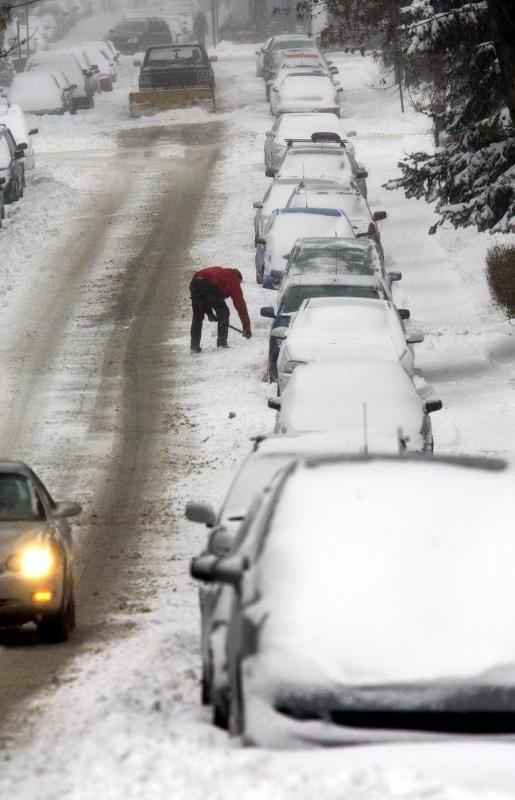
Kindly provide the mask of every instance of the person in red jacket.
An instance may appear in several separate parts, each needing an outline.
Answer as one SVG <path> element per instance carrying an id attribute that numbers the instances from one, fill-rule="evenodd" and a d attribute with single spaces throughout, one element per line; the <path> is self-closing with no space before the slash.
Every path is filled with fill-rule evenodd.
<path id="1" fill-rule="evenodd" d="M 251 338 L 251 326 L 246 304 L 242 293 L 241 284 L 243 279 L 240 271 L 236 269 L 214 266 L 197 271 L 194 275 L 190 285 L 190 290 L 193 316 L 191 328 L 191 351 L 196 353 L 201 352 L 200 344 L 204 314 L 212 321 L 217 320 L 218 327 L 217 347 L 228 348 L 227 342 L 230 312 L 225 300 L 230 297 L 242 322 L 244 338 Z"/>

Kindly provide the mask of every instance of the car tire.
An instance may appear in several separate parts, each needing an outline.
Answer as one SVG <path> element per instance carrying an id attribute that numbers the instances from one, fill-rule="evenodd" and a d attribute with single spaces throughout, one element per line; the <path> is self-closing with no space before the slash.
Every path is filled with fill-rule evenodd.
<path id="1" fill-rule="evenodd" d="M 62 643 L 67 641 L 75 627 L 75 603 L 73 589 L 70 589 L 66 594 L 61 607 L 56 613 L 45 617 L 38 623 L 38 633 L 41 639 L 48 643 Z"/>
<path id="2" fill-rule="evenodd" d="M 229 726 L 229 711 L 230 705 L 226 693 L 216 696 L 213 701 L 213 708 L 212 721 L 214 726 L 222 730 L 228 730 Z"/>

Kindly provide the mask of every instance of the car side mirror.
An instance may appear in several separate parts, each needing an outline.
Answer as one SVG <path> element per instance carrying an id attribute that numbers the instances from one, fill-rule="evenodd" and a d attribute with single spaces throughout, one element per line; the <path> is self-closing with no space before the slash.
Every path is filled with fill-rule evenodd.
<path id="1" fill-rule="evenodd" d="M 376 222 L 381 221 L 387 218 L 387 212 L 383 210 L 379 211 L 374 212 L 373 216 L 373 220 Z"/>
<path id="2" fill-rule="evenodd" d="M 274 131 L 270 130 L 265 133 L 266 138 L 267 137 L 275 137 L 275 135 Z"/>
<path id="3" fill-rule="evenodd" d="M 272 87 L 272 91 L 278 93 L 279 91 L 280 90 L 276 87 Z"/>
<path id="4" fill-rule="evenodd" d="M 25 151 L 27 148 L 28 147 L 27 143 L 21 143 L 17 144 L 16 150 L 23 151 Z"/>
<path id="5" fill-rule="evenodd" d="M 401 308 L 399 308 L 398 311 L 399 315 L 402 320 L 409 320 L 410 318 L 410 313 L 409 309 Z"/>
<path id="6" fill-rule="evenodd" d="M 402 278 L 402 273 L 398 271 L 389 271 L 388 273 L 387 271 L 387 276 L 390 282 L 396 282 L 401 280 Z"/>
<path id="7" fill-rule="evenodd" d="M 277 281 L 281 281 L 284 275 L 283 271 L 275 269 L 272 269 L 270 273 L 271 277 L 275 280 Z"/>
<path id="8" fill-rule="evenodd" d="M 362 167 L 358 167 L 358 168 L 355 174 L 355 178 L 358 179 L 366 179 L 368 176 L 368 171 Z"/>
<path id="9" fill-rule="evenodd" d="M 215 582 L 226 583 L 238 587 L 244 572 L 248 567 L 248 561 L 245 557 L 239 556 L 235 556 L 219 559 L 212 555 L 205 555 L 192 559 L 190 566 L 190 573 L 193 578 L 206 582 Z"/>
<path id="10" fill-rule="evenodd" d="M 134 59 L 133 61 L 133 65 L 137 67 L 140 67 L 141 65 L 141 60 L 139 59 Z"/>
<path id="11" fill-rule="evenodd" d="M 275 339 L 282 340 L 286 339 L 288 332 L 288 328 L 282 326 L 278 326 L 270 331 L 270 336 Z"/>
<path id="12" fill-rule="evenodd" d="M 1 179 L 0 177 L 0 187 L 4 185 L 6 183 L 6 179 L 2 177 Z"/>
<path id="13" fill-rule="evenodd" d="M 59 519 L 75 516 L 79 515 L 82 511 L 80 504 L 70 501 L 60 501 L 62 502 L 57 502 L 53 511 L 53 517 Z"/>
<path id="14" fill-rule="evenodd" d="M 204 524 L 208 527 L 212 527 L 216 519 L 216 514 L 212 506 L 209 504 L 201 502 L 188 502 L 186 506 L 185 513 L 187 519 L 192 522 Z"/>
<path id="15" fill-rule="evenodd" d="M 24 154 L 23 150 L 16 150 L 14 154 L 14 158 L 17 160 L 24 158 L 25 154 Z"/>
<path id="16" fill-rule="evenodd" d="M 280 411 L 281 409 L 281 401 L 279 398 L 275 397 L 270 397 L 267 402 L 268 408 L 269 408 L 276 411 Z"/>
<path id="17" fill-rule="evenodd" d="M 99 68 L 97 64 L 92 64 L 91 66 L 91 70 L 94 71 L 98 72 L 99 70 Z"/>
<path id="18" fill-rule="evenodd" d="M 424 334 L 419 329 L 414 329 L 407 335 L 406 340 L 408 344 L 415 344 L 420 343 L 424 341 Z"/>
<path id="19" fill-rule="evenodd" d="M 261 307 L 260 312 L 260 316 L 268 318 L 275 319 L 276 316 L 274 308 L 272 306 L 268 306 L 266 307 Z"/>
<path id="20" fill-rule="evenodd" d="M 39 133 L 39 129 L 38 128 L 34 128 L 30 130 L 29 131 L 29 136 L 31 136 L 35 135 Z"/>
<path id="21" fill-rule="evenodd" d="M 433 400 L 431 401 L 426 401 L 424 404 L 424 409 L 425 413 L 429 414 L 442 409 L 443 405 L 441 400 Z"/>
<path id="22" fill-rule="evenodd" d="M 256 240 L 256 244 L 262 245 L 266 245 L 266 240 L 263 238 L 259 238 Z"/>
<path id="23" fill-rule="evenodd" d="M 253 208 L 256 209 L 262 209 L 263 207 L 263 203 L 260 201 L 254 201 L 253 204 Z"/>
<path id="24" fill-rule="evenodd" d="M 356 130 L 349 130 L 351 131 L 347 131 L 347 135 L 349 138 L 353 138 L 357 136 L 357 134 Z"/>
<path id="25" fill-rule="evenodd" d="M 329 69 L 330 73 L 334 75 L 334 74 L 338 74 L 338 69 L 336 66 L 332 65 L 330 65 Z"/>

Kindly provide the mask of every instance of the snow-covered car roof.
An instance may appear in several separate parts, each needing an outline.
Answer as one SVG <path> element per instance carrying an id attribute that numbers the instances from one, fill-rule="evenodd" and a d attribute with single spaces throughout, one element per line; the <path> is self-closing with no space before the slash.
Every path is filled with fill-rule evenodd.
<path id="1" fill-rule="evenodd" d="M 398 363 L 372 359 L 347 359 L 339 361 L 328 361 L 308 364 L 295 370 L 281 397 L 280 426 L 282 432 L 323 431 L 345 431 L 347 440 L 355 452 L 368 445 L 372 452 L 381 452 L 385 445 L 388 452 L 398 452 L 398 433 L 400 428 L 404 437 L 409 437 L 410 446 L 421 449 L 422 441 L 421 432 L 424 418 L 423 403 L 412 381 Z"/>
<path id="2" fill-rule="evenodd" d="M 360 275 L 345 273 L 329 273 L 311 272 L 309 273 L 285 273 L 279 288 L 277 300 L 277 309 L 282 314 L 292 314 L 298 311 L 303 302 L 308 298 L 327 297 L 361 297 L 380 300 L 391 299 L 391 292 L 383 280 L 377 274 L 367 275 Z"/>
<path id="3" fill-rule="evenodd" d="M 332 187 L 322 188 L 316 188 L 297 186 L 289 199 L 287 207 L 320 207 L 339 208 L 345 211 L 356 232 L 366 234 L 369 226 L 372 221 L 372 216 L 367 201 L 353 184 L 348 184 L 341 188 Z"/>
<path id="4" fill-rule="evenodd" d="M 41 113 L 59 110 L 62 106 L 61 91 L 54 77 L 45 71 L 33 70 L 26 73 L 19 73 L 15 75 L 7 91 L 7 96 L 10 102 L 19 106 L 27 113 Z"/>
<path id="5" fill-rule="evenodd" d="M 294 147 L 288 148 L 278 169 L 278 177 L 298 177 L 299 181 L 305 178 L 327 178 L 343 182 L 349 182 L 353 180 L 353 175 L 350 162 L 343 148 L 336 146 L 327 146 L 323 148 L 314 146 Z"/>
<path id="6" fill-rule="evenodd" d="M 278 122 L 276 128 L 276 138 L 280 138 L 284 140 L 297 138 L 298 139 L 310 139 L 313 133 L 321 131 L 336 133 L 342 137 L 345 137 L 345 131 L 343 127 L 342 122 L 334 113 L 320 112 L 321 113 L 313 112 L 309 113 L 301 113 L 283 114 L 278 118 Z"/>
<path id="7" fill-rule="evenodd" d="M 505 668 L 514 661 L 515 608 L 512 599 L 515 538 L 512 533 L 514 472 L 482 469 L 426 458 L 397 458 L 312 461 L 293 470 L 274 500 L 274 510 L 259 563 L 260 608 L 261 618 L 258 659 L 253 666 L 263 678 L 259 662 L 262 658 L 273 683 L 274 700 L 285 704 L 291 695 L 327 703 L 325 711 L 349 708 L 412 710 L 422 707 L 438 710 L 453 707 L 462 712 L 475 703 L 474 686 L 498 687 L 497 710 L 506 710 L 507 689 L 513 702 L 513 677 Z M 496 510 L 492 526 L 492 503 Z"/>
<path id="8" fill-rule="evenodd" d="M 385 300 L 358 298 L 314 298 L 304 302 L 297 314 L 289 330 L 285 345 L 290 359 L 295 361 L 332 360 L 357 357 L 364 358 L 375 358 L 396 361 L 406 355 L 407 347 L 405 335 L 399 316 L 393 304 Z"/>
<path id="9" fill-rule="evenodd" d="M 300 233 L 312 230 L 329 237 L 346 235 L 351 236 L 353 232 L 350 223 L 343 212 L 337 209 L 275 209 L 272 213 L 265 234 L 267 245 L 271 247 L 284 242 L 288 249 L 284 254 L 288 255 Z"/>
<path id="10" fill-rule="evenodd" d="M 29 58 L 24 67 L 25 71 L 36 71 L 42 65 L 46 67 L 53 65 L 55 69 L 61 71 L 71 83 L 75 83 L 79 87 L 84 87 L 84 76 L 78 59 L 75 54 L 68 52 L 52 51 L 38 52 Z"/>

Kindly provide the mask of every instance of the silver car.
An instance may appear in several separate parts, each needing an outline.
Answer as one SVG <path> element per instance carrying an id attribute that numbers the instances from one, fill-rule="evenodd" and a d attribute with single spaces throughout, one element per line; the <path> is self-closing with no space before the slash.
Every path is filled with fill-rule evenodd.
<path id="1" fill-rule="evenodd" d="M 73 579 L 73 553 L 71 528 L 66 518 L 80 514 L 81 506 L 74 502 L 55 502 L 35 473 L 24 462 L 0 461 L 0 625 L 4 627 L 17 626 L 31 621 L 36 623 L 40 637 L 49 642 L 62 642 L 67 640 L 75 625 L 75 609 Z"/>

